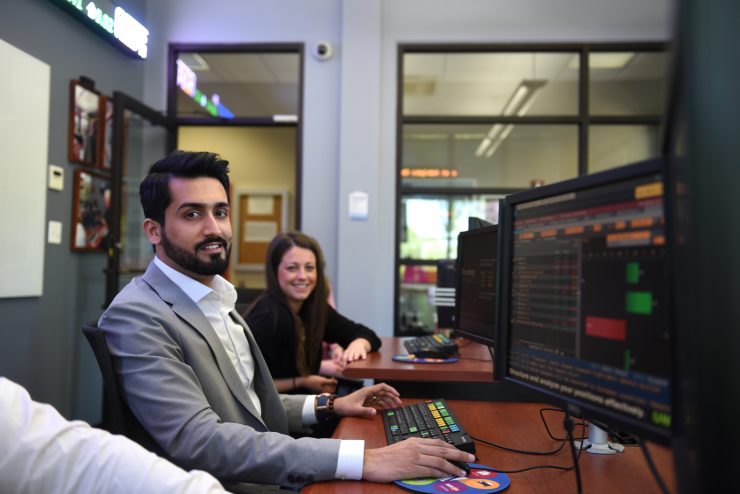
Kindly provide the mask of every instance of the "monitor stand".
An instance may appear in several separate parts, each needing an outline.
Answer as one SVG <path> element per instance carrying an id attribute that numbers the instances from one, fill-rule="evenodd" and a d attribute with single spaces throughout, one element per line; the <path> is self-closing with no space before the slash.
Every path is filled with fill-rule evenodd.
<path id="1" fill-rule="evenodd" d="M 593 454 L 609 455 L 624 452 L 624 446 L 620 444 L 609 442 L 607 432 L 592 423 L 589 423 L 588 432 L 588 438 L 583 441 L 577 440 L 573 442 L 577 449 L 581 449 Z"/>

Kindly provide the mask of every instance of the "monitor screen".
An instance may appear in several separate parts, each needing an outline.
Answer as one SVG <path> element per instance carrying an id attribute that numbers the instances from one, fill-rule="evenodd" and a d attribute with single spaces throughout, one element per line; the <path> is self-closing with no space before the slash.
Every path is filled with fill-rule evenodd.
<path id="1" fill-rule="evenodd" d="M 669 295 L 664 204 L 664 173 L 662 160 L 635 164 L 507 196 L 502 214 L 501 275 L 499 372 L 503 379 L 544 393 L 571 412 L 644 437 L 667 440 L 671 433 L 671 356 Z"/>
<path id="2" fill-rule="evenodd" d="M 457 271 L 457 284 L 455 292 L 455 315 L 454 328 L 456 336 L 463 336 L 471 340 L 493 347 L 495 343 L 496 331 L 496 306 L 498 226 L 492 225 L 459 233 L 458 238 Z"/>

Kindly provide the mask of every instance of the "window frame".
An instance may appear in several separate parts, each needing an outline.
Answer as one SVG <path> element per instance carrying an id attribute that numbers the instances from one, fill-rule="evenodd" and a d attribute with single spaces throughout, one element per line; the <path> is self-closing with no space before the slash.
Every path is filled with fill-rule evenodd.
<path id="1" fill-rule="evenodd" d="M 588 175 L 589 126 L 593 124 L 632 125 L 653 125 L 658 127 L 658 133 L 661 139 L 664 133 L 664 115 L 626 115 L 614 116 L 589 114 L 589 98 L 590 76 L 588 62 L 590 53 L 620 52 L 663 53 L 670 55 L 670 43 L 658 41 L 640 42 L 521 44 L 435 44 L 401 43 L 397 46 L 396 166 L 395 183 L 394 260 L 394 336 L 404 336 L 400 327 L 401 267 L 413 265 L 429 266 L 436 265 L 437 260 L 400 259 L 400 247 L 402 220 L 401 216 L 403 197 L 418 195 L 457 196 L 513 193 L 520 190 L 502 187 L 461 188 L 445 187 L 420 187 L 404 186 L 402 182 L 404 126 L 410 124 L 540 124 L 577 125 L 577 176 Z M 531 52 L 543 53 L 572 52 L 579 54 L 578 107 L 576 115 L 548 116 L 511 116 L 493 115 L 483 116 L 427 115 L 404 115 L 404 56 L 413 54 L 528 53 Z M 668 102 L 669 93 L 667 85 L 663 114 Z"/>

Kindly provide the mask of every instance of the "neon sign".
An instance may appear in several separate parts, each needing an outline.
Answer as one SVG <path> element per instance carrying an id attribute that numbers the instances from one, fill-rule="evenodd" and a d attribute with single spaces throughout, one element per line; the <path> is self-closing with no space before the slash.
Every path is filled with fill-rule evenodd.
<path id="1" fill-rule="evenodd" d="M 149 30 L 122 8 L 113 4 L 108 0 L 97 0 L 93 1 L 83 0 L 51 0 L 79 20 L 90 27 L 98 34 L 120 46 L 127 52 L 142 59 L 146 59 L 148 52 L 148 42 Z"/>
<path id="2" fill-rule="evenodd" d="M 212 117 L 234 118 L 234 114 L 225 106 L 220 101 L 220 96 L 217 94 L 213 94 L 210 99 L 197 88 L 197 76 L 193 70 L 181 59 L 177 59 L 177 74 L 176 83 L 178 87 L 195 101 L 199 105 L 205 109 Z"/>

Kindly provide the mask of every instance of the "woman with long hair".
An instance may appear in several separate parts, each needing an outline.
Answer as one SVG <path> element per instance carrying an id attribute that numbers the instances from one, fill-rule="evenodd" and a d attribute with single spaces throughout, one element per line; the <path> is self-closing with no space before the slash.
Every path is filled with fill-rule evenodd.
<path id="1" fill-rule="evenodd" d="M 336 390 L 337 380 L 325 375 L 340 373 L 346 363 L 366 358 L 368 352 L 376 351 L 381 343 L 374 331 L 339 314 L 329 303 L 329 289 L 324 270 L 324 259 L 318 241 L 300 232 L 290 232 L 277 235 L 269 244 L 265 267 L 266 289 L 246 311 L 245 318 L 259 345 L 279 392 L 308 392 L 313 393 L 332 392 Z M 323 361 L 323 342 L 334 343 L 333 359 Z"/>

